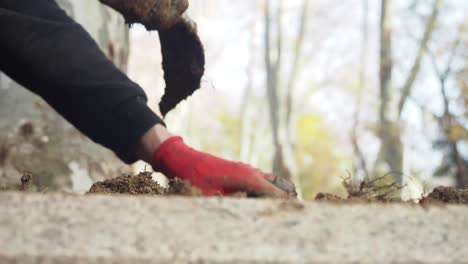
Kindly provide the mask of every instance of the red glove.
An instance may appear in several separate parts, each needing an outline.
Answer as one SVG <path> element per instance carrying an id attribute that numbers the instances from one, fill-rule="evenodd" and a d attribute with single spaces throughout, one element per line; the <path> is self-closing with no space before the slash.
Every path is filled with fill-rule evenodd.
<path id="1" fill-rule="evenodd" d="M 161 144 L 154 155 L 152 165 L 155 170 L 162 173 L 170 178 L 178 177 L 182 179 L 187 180 L 193 185 L 201 189 L 204 195 L 225 194 L 241 191 L 265 193 L 280 197 L 287 197 L 286 193 L 279 189 L 266 179 L 273 177 L 246 164 L 225 160 L 206 153 L 201 152 L 191 148 L 184 143 L 181 137 L 175 136 L 168 139 Z"/>

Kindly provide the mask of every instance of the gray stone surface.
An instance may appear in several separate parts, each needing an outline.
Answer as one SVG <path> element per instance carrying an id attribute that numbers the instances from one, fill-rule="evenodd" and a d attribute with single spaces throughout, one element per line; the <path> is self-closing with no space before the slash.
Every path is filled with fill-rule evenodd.
<path id="1" fill-rule="evenodd" d="M 453 263 L 468 262 L 468 208 L 460 206 L 434 207 L 424 209 L 418 206 L 392 205 L 338 205 L 308 202 L 302 207 L 289 202 L 274 200 L 256 200 L 209 198 L 143 197 L 83 196 L 59 194 L 38 194 L 0 193 L 0 263 L 227 263 L 298 263 L 325 262 L 329 263 L 358 262 L 413 262 Z"/>

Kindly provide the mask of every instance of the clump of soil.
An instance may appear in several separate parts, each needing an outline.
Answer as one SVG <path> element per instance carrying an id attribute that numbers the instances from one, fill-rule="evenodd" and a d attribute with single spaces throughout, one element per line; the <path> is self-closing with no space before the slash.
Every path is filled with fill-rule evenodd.
<path id="1" fill-rule="evenodd" d="M 173 195 L 195 196 L 202 196 L 202 193 L 200 189 L 193 186 L 187 181 L 185 181 L 179 178 L 174 178 L 169 181 L 169 186 L 166 191 L 166 194 Z"/>
<path id="2" fill-rule="evenodd" d="M 318 193 L 315 198 L 316 201 L 320 201 L 337 202 L 341 202 L 346 200 L 336 195 L 328 193 Z"/>
<path id="3" fill-rule="evenodd" d="M 106 180 L 101 182 L 94 183 L 88 193 L 95 193 L 118 194 L 129 194 L 136 195 L 140 194 L 153 195 L 164 195 L 166 192 L 166 190 L 151 178 L 151 173 L 147 172 L 143 172 L 139 174 L 134 176 L 129 175 L 125 175 L 115 178 Z"/>
<path id="4" fill-rule="evenodd" d="M 164 78 L 166 85 L 165 92 L 159 104 L 161 114 L 164 116 L 183 100 L 187 99 L 191 95 L 200 87 L 201 81 L 205 68 L 205 58 L 203 45 L 197 33 L 196 24 L 187 17 L 183 17 L 174 26 L 166 30 L 159 30 L 159 37 L 161 46 L 162 58 L 162 64 L 164 72 Z"/>
<path id="5" fill-rule="evenodd" d="M 450 187 L 439 186 L 434 189 L 430 194 L 420 200 L 420 204 L 440 203 L 455 204 L 468 204 L 468 189 L 464 190 Z"/>

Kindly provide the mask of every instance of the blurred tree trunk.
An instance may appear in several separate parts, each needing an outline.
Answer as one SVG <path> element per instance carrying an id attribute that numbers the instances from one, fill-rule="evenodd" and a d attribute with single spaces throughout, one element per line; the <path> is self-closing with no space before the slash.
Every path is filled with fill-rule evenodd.
<path id="1" fill-rule="evenodd" d="M 17 189 L 24 170 L 32 173 L 33 179 L 31 186 L 33 190 L 53 189 L 85 191 L 93 181 L 100 180 L 110 176 L 116 176 L 128 167 L 118 160 L 112 152 L 92 142 L 69 124 L 40 98 L 21 87 L 4 75 L 0 74 L 0 112 L 3 116 L 0 120 L 0 189 Z M 128 53 L 128 29 L 120 15 L 95 1 L 67 0 L 56 1 L 66 10 L 68 14 L 84 26 L 94 38 L 105 53 L 124 71 L 126 70 Z"/>
<path id="2" fill-rule="evenodd" d="M 392 0 L 382 0 L 381 7 L 380 34 L 380 62 L 379 71 L 380 93 L 380 100 L 379 117 L 380 125 L 378 133 L 381 141 L 381 147 L 377 162 L 377 173 L 382 173 L 385 169 L 385 173 L 391 171 L 396 176 L 398 181 L 401 181 L 402 161 L 403 160 L 402 145 L 400 137 L 400 129 L 397 121 L 390 119 L 392 98 L 392 72 L 393 68 L 392 53 L 392 19 L 391 14 Z"/>
<path id="3" fill-rule="evenodd" d="M 273 172 L 274 174 L 292 181 L 296 186 L 296 190 L 300 199 L 302 196 L 301 185 L 297 165 L 295 151 L 296 123 L 295 90 L 296 82 L 299 76 L 299 71 L 301 63 L 302 48 L 307 24 L 309 0 L 303 0 L 302 5 L 301 14 L 299 18 L 297 39 L 294 46 L 292 66 L 289 72 L 289 78 L 283 83 L 280 77 L 282 72 L 282 61 L 283 45 L 282 40 L 284 36 L 282 32 L 283 0 L 279 0 L 276 4 L 276 11 L 273 18 L 271 12 L 270 1 L 265 1 L 264 10 L 264 24 L 265 28 L 264 33 L 264 41 L 265 45 L 264 49 L 267 95 L 269 106 L 269 112 L 273 137 L 274 152 L 273 165 Z M 285 98 L 283 106 L 280 98 L 284 95 Z M 282 86 L 286 90 L 281 90 Z M 271 36 L 275 33 L 275 37 Z"/>
<path id="4" fill-rule="evenodd" d="M 278 90 L 279 76 L 281 64 L 281 36 L 280 32 L 281 24 L 276 24 L 277 28 L 276 37 L 276 48 L 272 47 L 272 21 L 270 7 L 270 1 L 265 1 L 265 30 L 264 34 L 265 52 L 265 60 L 267 95 L 269 106 L 269 112 L 273 136 L 273 142 L 276 150 L 280 149 L 279 130 L 279 105 Z M 277 23 L 280 21 L 282 13 L 281 6 L 278 6 Z"/>
<path id="5" fill-rule="evenodd" d="M 366 160 L 360 148 L 358 131 L 359 127 L 361 107 L 362 103 L 363 91 L 366 86 L 366 67 L 367 65 L 366 60 L 368 45 L 368 0 L 363 0 L 362 17 L 362 47 L 360 57 L 360 69 L 359 76 L 358 91 L 355 108 L 354 116 L 354 120 L 351 132 L 351 136 L 350 140 L 353 148 L 354 160 L 354 170 L 353 177 L 357 178 L 360 171 L 363 174 L 364 178 L 369 178 L 369 174 Z"/>
<path id="6" fill-rule="evenodd" d="M 377 161 L 376 172 L 378 174 L 390 172 L 395 177 L 398 182 L 402 183 L 403 150 L 400 127 L 401 115 L 407 100 L 420 69 L 421 62 L 427 50 L 427 45 L 435 26 L 442 0 L 435 0 L 433 6 L 432 12 L 426 23 L 423 36 L 419 43 L 417 53 L 401 90 L 402 94 L 399 100 L 396 108 L 394 107 L 392 83 L 392 72 L 393 68 L 392 55 L 392 27 L 391 16 L 392 0 L 382 0 L 381 5 L 380 36 L 380 70 L 379 74 L 380 86 L 380 99 L 379 120 L 380 124 L 378 134 L 381 142 L 381 146 Z"/>
<path id="7" fill-rule="evenodd" d="M 242 101 L 240 112 L 240 132 L 239 139 L 240 143 L 239 152 L 239 156 L 241 161 L 251 164 L 251 155 L 253 143 L 253 137 L 254 129 L 251 122 L 250 116 L 251 110 L 250 106 L 252 98 L 253 82 L 253 78 L 255 67 L 254 53 L 255 49 L 254 41 L 255 29 L 254 25 L 251 25 L 249 49 L 250 52 L 246 70 L 247 80 L 245 90 Z"/>
<path id="8" fill-rule="evenodd" d="M 273 168 L 273 173 L 278 176 L 291 179 L 291 174 L 284 161 L 281 148 L 279 134 L 279 113 L 280 109 L 278 92 L 278 88 L 282 54 L 281 50 L 282 46 L 281 39 L 281 26 L 280 22 L 282 14 L 281 6 L 282 1 L 277 8 L 276 21 L 274 25 L 271 14 L 270 1 L 266 0 L 264 7 L 264 15 L 265 20 L 264 24 L 265 28 L 264 35 L 264 42 L 266 82 L 266 90 L 269 107 L 269 112 L 274 149 Z M 273 47 L 272 42 L 272 25 L 276 26 L 276 47 Z"/>
<path id="9" fill-rule="evenodd" d="M 286 94 L 286 117 L 285 117 L 287 125 L 287 138 L 290 142 L 290 146 L 295 144 L 294 140 L 296 132 L 296 113 L 297 107 L 295 107 L 296 97 L 295 91 L 297 79 L 299 78 L 299 71 L 301 67 L 301 60 L 303 53 L 303 48 L 304 40 L 308 18 L 308 14 L 310 2 L 309 0 L 304 0 L 301 7 L 301 14 L 299 18 L 299 28 L 297 38 L 295 43 L 293 63 L 292 68 L 290 72 L 290 77 L 287 85 Z"/>

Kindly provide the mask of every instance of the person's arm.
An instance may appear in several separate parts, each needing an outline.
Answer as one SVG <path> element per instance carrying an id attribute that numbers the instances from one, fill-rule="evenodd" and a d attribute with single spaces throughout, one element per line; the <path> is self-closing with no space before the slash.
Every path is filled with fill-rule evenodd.
<path id="1" fill-rule="evenodd" d="M 162 120 L 147 106 L 147 98 L 143 89 L 133 82 L 110 61 L 83 27 L 70 18 L 53 0 L 2 0 L 0 4 L 0 69 L 16 81 L 40 96 L 77 128 L 93 140 L 113 150 L 124 162 L 131 163 L 138 160 L 135 149 L 143 134 L 156 124 L 163 124 Z"/>
<path id="2" fill-rule="evenodd" d="M 254 191 L 280 196 L 286 195 L 267 180 L 270 176 L 245 164 L 229 161 L 195 150 L 184 144 L 181 137 L 171 135 L 165 127 L 161 119 L 148 107 L 145 93 L 140 87 L 114 66 L 84 29 L 69 17 L 51 0 L 2 0 L 0 4 L 0 61 L 0 69 L 22 85 L 41 96 L 54 108 L 71 123 L 90 138 L 114 151 L 124 162 L 131 163 L 141 158 L 150 163 L 156 171 L 160 171 L 169 178 L 178 177 L 188 180 L 203 191 L 206 195 L 239 191 Z"/>

